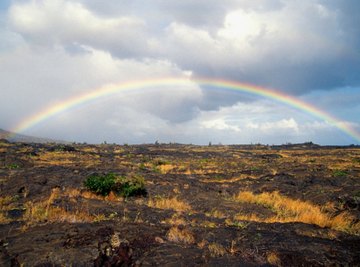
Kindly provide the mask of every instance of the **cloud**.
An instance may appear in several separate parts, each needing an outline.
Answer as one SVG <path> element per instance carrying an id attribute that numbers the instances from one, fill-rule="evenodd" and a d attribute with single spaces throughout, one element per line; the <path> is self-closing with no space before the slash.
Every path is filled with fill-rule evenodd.
<path id="1" fill-rule="evenodd" d="M 316 89 L 330 89 L 351 84 L 358 84 L 360 80 L 353 75 L 360 67 L 360 59 L 355 47 L 343 41 L 341 37 L 347 33 L 339 26 L 336 12 L 312 1 L 298 2 L 290 1 L 287 5 L 279 9 L 261 12 L 245 10 L 241 8 L 228 13 L 224 18 L 224 22 L 214 35 L 205 30 L 178 23 L 172 23 L 167 29 L 166 49 L 165 53 L 181 66 L 191 69 L 196 69 L 198 74 L 238 79 L 281 89 L 290 93 L 304 93 Z"/>
<path id="2" fill-rule="evenodd" d="M 297 122 L 292 118 L 288 119 L 283 119 L 279 121 L 274 122 L 258 123 L 248 123 L 245 128 L 253 129 L 261 131 L 265 133 L 276 130 L 277 132 L 284 129 L 288 130 L 289 129 L 294 131 L 297 132 L 299 131 L 299 126 Z"/>
<path id="3" fill-rule="evenodd" d="M 9 125 L 11 121 L 18 121 L 30 114 L 69 98 L 93 90 L 107 84 L 121 84 L 128 81 L 156 80 L 165 77 L 175 77 L 188 79 L 189 73 L 180 69 L 175 65 L 165 60 L 153 60 L 149 59 L 140 61 L 131 59 L 115 59 L 109 53 L 84 47 L 88 52 L 74 55 L 69 54 L 65 49 L 43 50 L 39 51 L 28 46 L 8 54 L 0 56 L 0 76 L 2 91 L 2 98 L 4 102 L 1 106 L 1 114 L 17 114 L 13 118 L 5 119 L 4 125 Z M 202 96 L 202 90 L 195 84 L 182 87 L 175 85 L 160 90 L 156 88 L 149 88 L 138 93 L 128 93 L 120 94 L 113 105 L 120 105 L 131 106 L 140 111 L 152 113 L 161 118 L 173 121 L 181 121 L 190 119 L 196 114 L 196 107 Z"/>
<path id="4" fill-rule="evenodd" d="M 24 37 L 37 44 L 45 46 L 78 44 L 83 45 L 88 45 L 98 49 L 109 50 L 118 55 L 123 57 L 136 56 L 142 52 L 144 46 L 146 46 L 145 22 L 140 18 L 132 16 L 124 16 L 117 18 L 102 18 L 97 16 L 80 3 L 58 0 L 42 0 L 40 1 L 32 1 L 14 5 L 10 8 L 9 15 L 10 24 L 15 31 L 21 33 Z"/>
<path id="5" fill-rule="evenodd" d="M 117 84 L 128 81 L 140 81 L 170 77 L 189 78 L 202 76 L 239 81 L 277 89 L 284 93 L 299 97 L 338 116 L 344 121 L 358 127 L 359 119 L 356 115 L 360 108 L 358 103 L 360 80 L 359 74 L 360 68 L 360 22 L 357 12 L 359 4 L 355 1 L 292 0 L 288 1 L 275 0 L 263 1 L 230 0 L 168 1 L 110 0 L 105 3 L 94 0 L 32 0 L 11 2 L 9 8 L 0 14 L 0 126 L 5 128 L 15 124 L 31 114 L 69 98 L 110 83 Z M 56 135 L 60 139 L 81 139 L 94 142 L 108 141 L 141 142 L 152 142 L 156 140 L 202 143 L 212 142 L 275 142 L 320 140 L 348 142 L 339 135 L 338 130 L 308 115 L 290 110 L 282 106 L 255 96 L 198 85 L 189 81 L 190 86 L 183 87 L 176 85 L 166 88 L 150 88 L 146 90 L 127 92 L 76 109 L 74 113 L 66 112 L 36 127 L 33 134 Z M 327 137 L 322 139 L 317 133 Z"/>
<path id="6" fill-rule="evenodd" d="M 302 94 L 317 89 L 330 89 L 346 86 L 358 86 L 360 79 L 357 74 L 360 67 L 360 57 L 357 47 L 359 29 L 353 23 L 357 22 L 355 14 L 349 19 L 346 13 L 350 10 L 349 5 L 306 0 L 302 1 L 266 1 L 227 1 L 219 3 L 218 1 L 177 2 L 157 1 L 151 4 L 125 1 L 112 2 L 101 7 L 94 1 L 89 1 L 42 0 L 19 3 L 12 6 L 9 12 L 9 21 L 14 30 L 32 42 L 46 46 L 61 45 L 75 51 L 82 45 L 110 52 L 113 56 L 121 58 L 166 58 L 184 69 L 190 69 L 195 75 L 212 76 L 240 80 L 280 89 L 292 94 Z"/>

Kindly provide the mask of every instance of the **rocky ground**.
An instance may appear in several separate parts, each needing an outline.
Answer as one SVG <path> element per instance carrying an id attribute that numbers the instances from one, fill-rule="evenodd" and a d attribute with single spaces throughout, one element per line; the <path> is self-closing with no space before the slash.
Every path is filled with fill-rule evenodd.
<path id="1" fill-rule="evenodd" d="M 259 145 L 243 146 L 200 146 L 169 144 L 128 146 L 75 144 L 71 145 L 9 143 L 2 139 L 0 146 L 0 266 L 278 266 L 360 266 L 360 147 L 321 147 L 311 144 L 293 145 L 272 147 Z M 144 178 L 147 195 L 122 198 L 112 192 L 106 197 L 91 193 L 83 184 L 89 175 L 113 173 L 124 176 L 138 175 Z"/>

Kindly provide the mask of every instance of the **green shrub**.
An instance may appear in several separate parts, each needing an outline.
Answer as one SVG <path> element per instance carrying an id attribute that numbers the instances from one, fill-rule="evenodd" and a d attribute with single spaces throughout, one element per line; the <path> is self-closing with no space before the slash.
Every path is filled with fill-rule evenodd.
<path id="1" fill-rule="evenodd" d="M 15 163 L 12 163 L 6 166 L 7 169 L 17 169 L 21 167 L 19 165 Z"/>
<path id="2" fill-rule="evenodd" d="M 114 186 L 115 184 L 116 176 L 113 172 L 105 175 L 92 175 L 88 177 L 84 183 L 84 184 L 88 189 L 97 194 L 103 195 L 104 196 L 108 195 Z"/>
<path id="3" fill-rule="evenodd" d="M 145 182 L 143 177 L 139 175 L 119 176 L 113 173 L 109 173 L 104 175 L 92 175 L 88 177 L 84 184 L 88 189 L 97 194 L 101 195 L 106 196 L 112 191 L 116 194 L 126 197 L 142 195 L 145 196 L 147 193 L 145 187 Z"/>
<path id="4" fill-rule="evenodd" d="M 144 178 L 140 175 L 139 175 L 133 174 L 135 175 L 130 175 L 129 177 L 119 176 L 117 180 L 114 187 L 114 192 L 115 192 L 125 197 L 135 196 L 140 195 L 146 195 L 147 193 L 145 189 L 145 182 Z"/>
<path id="5" fill-rule="evenodd" d="M 340 170 L 336 170 L 333 172 L 333 176 L 336 177 L 343 177 L 347 176 L 348 173 L 346 171 Z"/>

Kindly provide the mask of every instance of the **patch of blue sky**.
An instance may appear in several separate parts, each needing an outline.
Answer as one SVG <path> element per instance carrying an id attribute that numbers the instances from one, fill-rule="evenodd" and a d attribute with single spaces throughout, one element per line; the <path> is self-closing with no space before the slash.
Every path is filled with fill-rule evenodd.
<path id="1" fill-rule="evenodd" d="M 349 121 L 360 123 L 360 87 L 345 87 L 331 90 L 322 90 L 314 91 L 302 97 L 303 100 L 338 118 L 340 119 L 345 118 Z"/>
<path id="2" fill-rule="evenodd" d="M 1 0 L 0 3 L 0 12 L 8 9 L 11 3 L 11 0 Z"/>

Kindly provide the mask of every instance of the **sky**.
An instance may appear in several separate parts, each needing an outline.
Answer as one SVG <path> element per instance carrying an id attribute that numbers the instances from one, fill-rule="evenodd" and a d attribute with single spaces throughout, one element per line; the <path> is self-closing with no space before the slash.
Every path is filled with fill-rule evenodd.
<path id="1" fill-rule="evenodd" d="M 172 142 L 200 144 L 248 144 L 252 143 L 275 144 L 310 142 L 333 145 L 360 144 L 359 139 L 347 133 L 341 125 L 360 136 L 360 13 L 360 1 L 356 0 L 212 0 L 182 1 L 160 0 L 147 1 L 133 0 L 1 0 L 0 5 L 0 128 L 7 130 L 21 129 L 21 133 L 36 136 L 78 142 L 132 144 L 161 142 L 166 143 Z M 124 90 L 64 109 L 54 115 L 22 128 L 18 126 L 30 121 L 37 114 L 46 114 L 47 109 L 110 84 L 119 86 L 128 83 L 171 78 L 189 81 L 187 85 L 177 83 L 160 86 L 154 82 L 153 86 Z M 206 86 L 195 82 L 199 77 L 243 83 L 269 89 L 306 103 L 335 119 L 335 123 L 275 99 L 220 87 Z"/>

